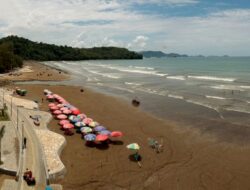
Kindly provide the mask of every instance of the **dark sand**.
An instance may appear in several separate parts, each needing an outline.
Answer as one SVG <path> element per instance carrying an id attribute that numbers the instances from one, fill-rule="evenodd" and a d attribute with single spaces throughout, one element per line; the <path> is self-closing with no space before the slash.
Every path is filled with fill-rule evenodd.
<path id="1" fill-rule="evenodd" d="M 80 93 L 80 87 L 37 85 L 24 85 L 23 87 L 29 91 L 27 98 L 34 100 L 40 100 L 43 96 L 43 89 L 47 88 L 53 92 L 61 95 L 72 104 L 78 107 L 83 112 L 111 130 L 120 130 L 124 132 L 124 137 L 120 138 L 121 142 L 116 145 L 110 144 L 108 148 L 92 148 L 86 147 L 79 134 L 75 134 L 74 136 L 66 137 L 67 145 L 62 153 L 61 158 L 67 169 L 67 173 L 64 178 L 57 181 L 63 185 L 65 190 L 112 189 L 161 189 L 178 190 L 183 189 L 187 190 L 202 189 L 233 189 L 250 189 L 250 150 L 248 145 L 241 146 L 219 141 L 215 137 L 194 129 L 185 129 L 185 126 L 175 126 L 169 122 L 159 120 L 143 112 L 127 103 L 112 97 L 110 97 L 85 89 L 84 93 Z M 142 168 L 139 168 L 136 162 L 130 160 L 129 156 L 133 152 L 126 149 L 126 144 L 137 142 L 141 147 L 140 153 L 142 157 Z M 147 140 L 149 136 L 163 141 L 164 145 L 164 152 L 157 154 L 148 145 Z M 49 125 L 49 129 L 63 135 L 57 124 L 58 120 L 53 120 Z M 46 100 L 41 106 L 41 110 L 48 110 L 47 104 Z"/>
<path id="2" fill-rule="evenodd" d="M 61 158 L 67 169 L 67 173 L 64 179 L 58 179 L 57 182 L 62 184 L 65 190 L 90 190 L 94 189 L 103 190 L 133 190 L 138 189 L 153 190 L 157 189 L 168 190 L 196 190 L 200 189 L 217 190 L 241 190 L 250 189 L 250 148 L 248 143 L 241 143 L 234 144 L 229 142 L 227 134 L 227 141 L 223 141 L 223 137 L 219 139 L 207 130 L 206 131 L 184 126 L 177 126 L 169 122 L 160 120 L 140 111 L 140 108 L 136 108 L 126 102 L 85 89 L 84 93 L 79 92 L 81 87 L 39 85 L 18 85 L 28 90 L 28 94 L 26 98 L 33 100 L 40 100 L 44 98 L 43 89 L 47 88 L 56 93 L 60 94 L 72 104 L 78 107 L 83 112 L 111 130 L 119 130 L 123 131 L 124 135 L 116 145 L 110 144 L 108 148 L 93 147 L 93 148 L 86 147 L 79 134 L 75 134 L 74 136 L 66 137 L 67 145 L 62 153 Z M 140 153 L 142 157 L 142 169 L 135 162 L 129 159 L 132 151 L 126 149 L 126 144 L 137 142 L 141 147 Z M 148 145 L 147 140 L 149 136 L 160 141 L 162 140 L 164 145 L 164 152 L 157 154 Z M 53 131 L 63 134 L 58 125 L 56 120 L 52 120 L 48 127 Z M 65 78 L 56 71 L 54 74 L 57 80 L 64 80 Z M 45 100 L 41 107 L 42 110 L 48 110 L 48 104 Z M 37 70 L 32 74 L 30 72 L 31 78 L 35 78 Z M 47 67 L 37 65 L 43 69 Z M 202 127 L 203 121 L 200 121 Z M 235 133 L 237 136 L 237 129 Z"/>

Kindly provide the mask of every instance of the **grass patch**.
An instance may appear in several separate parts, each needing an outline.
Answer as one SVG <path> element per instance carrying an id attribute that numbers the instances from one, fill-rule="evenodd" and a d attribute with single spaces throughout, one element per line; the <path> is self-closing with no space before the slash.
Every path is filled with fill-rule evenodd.
<path id="1" fill-rule="evenodd" d="M 7 110 L 0 110 L 0 121 L 9 121 L 10 119 L 6 111 Z"/>

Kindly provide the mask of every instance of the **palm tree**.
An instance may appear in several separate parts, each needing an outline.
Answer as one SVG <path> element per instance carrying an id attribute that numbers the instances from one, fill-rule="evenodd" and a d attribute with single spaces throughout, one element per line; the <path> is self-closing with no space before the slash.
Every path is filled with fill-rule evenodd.
<path id="1" fill-rule="evenodd" d="M 3 125 L 0 130 L 0 164 L 2 164 L 1 157 L 1 150 L 2 146 L 1 148 L 1 142 L 5 132 L 5 125 Z"/>

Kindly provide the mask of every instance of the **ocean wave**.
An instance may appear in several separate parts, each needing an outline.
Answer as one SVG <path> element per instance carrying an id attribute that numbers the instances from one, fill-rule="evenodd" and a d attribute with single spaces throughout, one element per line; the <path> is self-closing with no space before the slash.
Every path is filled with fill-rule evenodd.
<path id="1" fill-rule="evenodd" d="M 196 101 L 192 100 L 186 100 L 186 102 L 198 105 L 208 108 L 212 109 L 218 112 L 217 108 L 216 108 L 212 106 L 211 105 Z"/>
<path id="2" fill-rule="evenodd" d="M 152 67 L 148 67 L 136 66 L 131 66 L 132 65 L 128 66 L 131 68 L 142 69 L 149 70 L 153 70 L 156 69 Z"/>
<path id="3" fill-rule="evenodd" d="M 245 110 L 238 108 L 224 108 L 224 110 L 237 112 L 250 114 L 250 111 L 249 110 Z"/>
<path id="4" fill-rule="evenodd" d="M 233 82 L 237 79 L 234 78 L 224 78 L 220 77 L 208 76 L 195 76 L 189 75 L 188 78 L 202 80 L 207 80 L 218 81 Z"/>
<path id="5" fill-rule="evenodd" d="M 216 85 L 214 86 L 210 86 L 210 88 L 221 90 L 233 90 L 244 91 L 244 88 L 243 90 L 240 86 L 232 85 Z"/>
<path id="6" fill-rule="evenodd" d="M 186 77 L 184 76 L 168 76 L 165 78 L 169 79 L 180 80 L 186 80 Z"/>
<path id="7" fill-rule="evenodd" d="M 178 99 L 182 99 L 183 101 L 184 97 L 182 96 L 169 94 L 168 97 Z"/>
<path id="8" fill-rule="evenodd" d="M 205 97 L 210 99 L 214 99 L 223 100 L 227 99 L 227 98 L 216 96 L 212 96 L 206 95 Z"/>
<path id="9" fill-rule="evenodd" d="M 139 83 L 126 82 L 125 83 L 126 85 L 139 86 L 143 85 Z"/>
<path id="10" fill-rule="evenodd" d="M 250 89 L 250 86 L 246 86 L 242 85 L 244 86 L 240 86 L 240 88 L 246 89 Z"/>
<path id="11" fill-rule="evenodd" d="M 102 76 L 103 77 L 115 79 L 119 79 L 120 77 L 114 75 L 108 74 L 100 73 L 96 71 L 87 69 L 86 68 L 84 69 L 90 73 Z"/>

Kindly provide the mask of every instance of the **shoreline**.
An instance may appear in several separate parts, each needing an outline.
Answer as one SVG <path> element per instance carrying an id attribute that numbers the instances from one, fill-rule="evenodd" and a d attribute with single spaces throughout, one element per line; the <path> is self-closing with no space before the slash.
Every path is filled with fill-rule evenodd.
<path id="1" fill-rule="evenodd" d="M 195 189 L 204 188 L 211 189 L 245 189 L 250 188 L 249 178 L 250 172 L 248 157 L 250 156 L 250 149 L 248 145 L 244 147 L 219 141 L 212 136 L 204 132 L 192 128 L 190 129 L 183 126 L 176 126 L 172 123 L 161 120 L 139 109 L 132 106 L 123 100 L 96 92 L 85 87 L 83 93 L 79 92 L 81 87 L 62 85 L 17 85 L 28 89 L 27 98 L 31 100 L 39 100 L 41 104 L 41 98 L 45 98 L 42 91 L 45 87 L 54 92 L 60 94 L 71 103 L 76 106 L 82 111 L 111 130 L 121 130 L 126 135 L 120 140 L 124 143 L 120 145 L 111 145 L 106 149 L 90 148 L 85 146 L 83 141 L 78 134 L 71 136 L 66 136 L 67 144 L 61 154 L 61 158 L 66 167 L 67 172 L 64 178 L 55 181 L 62 184 L 66 190 L 96 189 L 94 188 L 106 189 Z M 136 163 L 130 160 L 131 151 L 127 150 L 124 146 L 135 141 L 140 144 L 141 148 L 140 153 L 142 156 L 142 168 L 139 168 Z M 157 154 L 148 145 L 147 138 L 151 137 L 164 142 L 164 152 Z M 48 126 L 50 130 L 59 134 L 63 133 L 57 124 L 58 121 L 53 119 Z M 41 110 L 48 111 L 47 101 L 40 105 Z"/>

